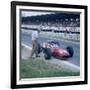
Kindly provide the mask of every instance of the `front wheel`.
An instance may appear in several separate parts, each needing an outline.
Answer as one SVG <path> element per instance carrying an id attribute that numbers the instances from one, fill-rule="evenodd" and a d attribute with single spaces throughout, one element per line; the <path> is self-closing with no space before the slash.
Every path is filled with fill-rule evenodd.
<path id="1" fill-rule="evenodd" d="M 73 48 L 69 46 L 69 47 L 66 48 L 70 55 L 70 57 L 72 57 L 74 53 L 74 52 Z"/>

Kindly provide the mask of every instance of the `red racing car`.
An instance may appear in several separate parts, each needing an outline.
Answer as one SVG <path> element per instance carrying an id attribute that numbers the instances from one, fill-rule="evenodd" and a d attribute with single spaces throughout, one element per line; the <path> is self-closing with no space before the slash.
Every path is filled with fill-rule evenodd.
<path id="1" fill-rule="evenodd" d="M 71 57 L 73 56 L 74 52 L 72 47 L 70 47 L 70 46 L 64 49 L 59 47 L 61 46 L 60 45 L 58 41 L 50 41 L 43 43 L 43 45 L 41 47 L 41 51 L 43 51 L 45 59 L 51 59 L 51 57 L 53 57 L 59 59 L 66 60 Z"/>

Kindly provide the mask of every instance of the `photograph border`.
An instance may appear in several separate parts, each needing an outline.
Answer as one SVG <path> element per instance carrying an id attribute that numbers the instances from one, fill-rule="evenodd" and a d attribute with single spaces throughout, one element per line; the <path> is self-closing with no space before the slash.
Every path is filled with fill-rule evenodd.
<path id="1" fill-rule="evenodd" d="M 88 23 L 87 23 L 88 21 L 87 22 L 88 15 L 88 7 L 83 5 L 74 5 L 64 4 L 60 4 L 44 3 L 26 2 L 12 1 L 11 4 L 11 41 L 10 46 L 11 44 L 10 48 L 11 46 L 10 52 L 11 50 L 11 87 L 12 89 L 17 88 L 27 88 L 38 87 L 42 87 L 57 86 L 61 86 L 70 85 L 74 85 L 87 84 L 88 82 L 88 66 L 87 62 L 88 64 L 87 58 L 88 54 L 87 51 L 88 53 L 87 49 L 88 45 L 87 47 L 88 40 L 87 36 L 88 38 L 87 34 L 88 30 L 87 32 L 88 28 L 86 27 L 88 27 Z M 16 63 L 17 63 L 16 56 L 17 55 L 16 52 L 17 52 L 16 49 L 17 44 L 16 41 L 16 31 L 17 33 L 16 28 L 16 6 L 36 6 L 43 7 L 41 6 L 46 7 L 61 8 L 66 8 L 79 9 L 83 9 L 84 11 L 84 19 L 85 23 L 84 28 L 84 47 L 83 47 L 85 52 L 84 53 L 84 62 L 85 60 L 84 65 L 84 81 L 80 81 L 66 82 L 60 82 L 50 83 L 34 84 L 27 84 L 17 85 L 16 80 L 17 82 L 17 78 Z"/>

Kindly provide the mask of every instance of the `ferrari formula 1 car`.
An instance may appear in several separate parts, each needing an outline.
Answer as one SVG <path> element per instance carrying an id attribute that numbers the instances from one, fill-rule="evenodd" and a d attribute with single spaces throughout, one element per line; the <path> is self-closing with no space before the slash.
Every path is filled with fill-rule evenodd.
<path id="1" fill-rule="evenodd" d="M 42 51 L 44 54 L 45 59 L 51 59 L 51 57 L 53 57 L 59 59 L 65 60 L 73 56 L 74 52 L 72 47 L 69 46 L 64 49 L 59 47 L 61 46 L 60 45 L 58 41 L 47 41 L 49 42 L 44 42 L 42 46 L 39 46 L 39 53 Z"/>

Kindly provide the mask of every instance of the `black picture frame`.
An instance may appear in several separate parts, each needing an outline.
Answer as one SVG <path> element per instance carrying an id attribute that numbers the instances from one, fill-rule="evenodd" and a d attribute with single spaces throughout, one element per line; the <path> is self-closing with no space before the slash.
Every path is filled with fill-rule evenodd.
<path id="1" fill-rule="evenodd" d="M 78 85 L 87 84 L 88 82 L 88 64 L 87 64 L 88 62 L 87 58 L 88 54 L 87 51 L 88 53 L 87 48 L 88 48 L 87 43 L 88 39 L 87 36 L 88 30 L 87 26 L 88 28 L 88 22 L 87 24 L 88 20 L 87 22 L 88 16 L 88 7 L 83 5 L 74 5 L 64 4 L 60 4 L 44 3 L 26 2 L 12 1 L 11 4 L 11 87 L 12 89 L 19 88 L 27 88 L 40 87 L 44 87 L 55 86 L 59 86 L 74 85 Z M 20 84 L 17 85 L 17 71 L 16 67 L 17 61 L 16 54 L 17 56 L 16 52 L 17 54 L 16 48 L 17 44 L 16 40 L 17 42 L 16 35 L 17 32 L 16 27 L 16 10 L 17 6 L 23 6 L 21 7 L 25 6 L 42 7 L 59 8 L 66 8 L 77 9 L 77 10 L 79 9 L 84 10 L 84 47 L 83 47 L 85 52 L 84 53 L 84 80 L 82 81 L 78 81 L 62 82 L 57 82 L 45 83 L 29 84 L 22 84 L 18 85 Z"/>

